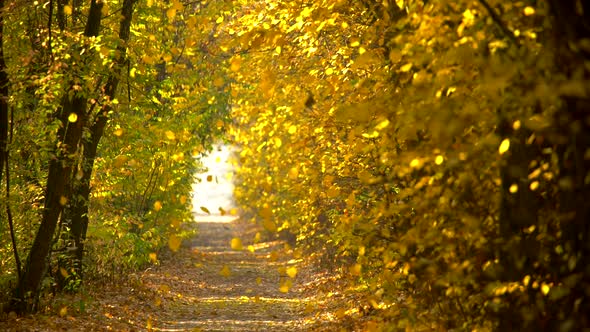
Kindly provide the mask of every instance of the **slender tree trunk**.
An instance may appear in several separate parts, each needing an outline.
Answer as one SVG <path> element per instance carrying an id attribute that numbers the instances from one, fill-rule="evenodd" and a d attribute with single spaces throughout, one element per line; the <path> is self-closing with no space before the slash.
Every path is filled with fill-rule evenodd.
<path id="1" fill-rule="evenodd" d="M 62 218 L 70 227 L 70 232 L 68 237 L 75 248 L 70 266 L 74 266 L 78 276 L 82 277 L 82 261 L 84 253 L 84 243 L 88 226 L 88 204 L 91 191 L 90 182 L 99 142 L 103 135 L 111 107 L 107 104 L 100 108 L 98 113 L 95 117 L 90 129 L 91 136 L 83 142 L 84 146 L 82 176 L 79 181 L 75 183 L 72 197 L 76 197 L 64 211 Z M 104 93 L 110 101 L 115 98 L 121 74 L 127 60 L 126 51 L 129 38 L 135 0 L 124 0 L 123 7 L 121 13 L 122 17 L 119 29 L 119 43 L 117 46 L 115 64 L 104 88 Z"/>
<path id="2" fill-rule="evenodd" d="M 9 183 L 8 160 L 9 155 L 8 144 L 8 134 L 10 125 L 9 120 L 9 107 L 8 103 L 10 82 L 6 70 L 7 69 L 4 54 L 3 42 L 4 24 L 4 0 L 0 0 L 0 181 L 1 181 L 4 169 L 6 169 L 6 197 L 9 197 Z M 6 205 L 7 217 L 17 272 L 17 275 L 20 280 L 21 267 L 20 260 L 17 249 L 15 232 L 10 213 L 9 205 Z M 9 204 L 8 198 L 5 204 Z"/>
<path id="3" fill-rule="evenodd" d="M 18 312 L 30 312 L 36 310 L 42 280 L 47 268 L 47 262 L 58 220 L 64 206 L 70 198 L 70 186 L 75 162 L 75 158 L 83 133 L 87 115 L 86 111 L 87 101 L 86 97 L 77 93 L 70 94 L 74 91 L 71 85 L 63 96 L 60 114 L 58 118 L 62 126 L 57 135 L 60 144 L 49 164 L 48 179 L 45 194 L 45 204 L 40 225 L 38 229 L 23 270 L 23 274 L 16 289 L 12 308 Z M 99 32 L 103 2 L 98 0 L 92 0 L 84 35 L 88 37 L 97 36 Z"/>

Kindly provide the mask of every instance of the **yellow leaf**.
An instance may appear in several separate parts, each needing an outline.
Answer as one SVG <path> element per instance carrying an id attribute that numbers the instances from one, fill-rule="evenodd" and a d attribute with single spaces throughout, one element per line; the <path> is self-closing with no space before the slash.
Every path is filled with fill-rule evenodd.
<path id="1" fill-rule="evenodd" d="M 544 295 L 547 295 L 548 294 L 550 290 L 550 286 L 547 284 L 543 283 L 541 286 L 541 290 Z"/>
<path id="2" fill-rule="evenodd" d="M 282 145 L 282 141 L 281 139 L 277 137 L 278 138 L 274 138 L 274 142 L 277 148 L 280 148 Z"/>
<path id="3" fill-rule="evenodd" d="M 260 285 L 262 282 L 262 278 L 261 277 L 257 277 L 256 280 L 257 285 Z"/>
<path id="4" fill-rule="evenodd" d="M 115 130 L 113 134 L 118 137 L 122 136 L 123 132 L 123 129 L 119 128 Z"/>
<path id="5" fill-rule="evenodd" d="M 290 180 L 294 180 L 298 178 L 298 170 L 295 166 L 288 171 L 288 177 Z"/>
<path id="6" fill-rule="evenodd" d="M 248 245 L 247 249 L 252 253 L 256 252 L 255 251 L 255 247 L 251 245 Z"/>
<path id="7" fill-rule="evenodd" d="M 175 133 L 171 131 L 167 131 L 166 130 L 165 135 L 168 140 L 174 140 L 176 139 L 175 134 Z"/>
<path id="8" fill-rule="evenodd" d="M 358 263 L 354 265 L 350 268 L 350 273 L 354 276 L 359 276 L 361 273 L 362 268 L 361 264 L 358 264 Z"/>
<path id="9" fill-rule="evenodd" d="M 61 274 L 63 278 L 67 278 L 69 275 L 68 271 L 62 267 L 59 268 L 60 274 Z"/>
<path id="10" fill-rule="evenodd" d="M 382 130 L 389 126 L 390 122 L 388 119 L 385 119 L 378 124 L 375 127 L 376 130 Z"/>
<path id="11" fill-rule="evenodd" d="M 162 206 L 162 202 L 158 200 L 154 202 L 153 207 L 156 212 L 161 210 Z"/>
<path id="12" fill-rule="evenodd" d="M 59 312 L 59 316 L 62 317 L 66 316 L 68 311 L 68 308 L 65 306 L 61 308 Z"/>
<path id="13" fill-rule="evenodd" d="M 231 239 L 231 243 L 230 243 L 232 250 L 243 250 L 243 246 L 242 241 L 241 239 L 236 237 Z"/>
<path id="14" fill-rule="evenodd" d="M 334 198 L 338 196 L 340 192 L 340 191 L 338 187 L 333 185 L 327 190 L 326 195 L 329 198 Z"/>
<path id="15" fill-rule="evenodd" d="M 235 57 L 230 60 L 230 70 L 235 72 L 239 70 L 241 67 L 241 65 L 242 59 L 238 57 Z"/>
<path id="16" fill-rule="evenodd" d="M 272 251 L 269 255 L 269 259 L 270 261 L 274 261 L 278 260 L 279 256 L 279 253 L 276 251 Z"/>
<path id="17" fill-rule="evenodd" d="M 225 264 L 221 270 L 220 270 L 219 274 L 225 277 L 229 277 L 231 275 L 231 271 L 229 267 L 226 265 Z"/>
<path id="18" fill-rule="evenodd" d="M 509 192 L 514 194 L 514 193 L 518 192 L 518 188 L 519 189 L 517 184 L 512 184 L 509 188 Z"/>
<path id="19" fill-rule="evenodd" d="M 413 65 L 411 64 L 413 63 L 408 63 L 400 67 L 400 71 L 403 72 L 409 72 L 411 69 Z"/>
<path id="20" fill-rule="evenodd" d="M 443 163 L 444 159 L 445 158 L 441 155 L 438 155 L 435 159 L 435 164 L 437 165 L 441 165 Z"/>
<path id="21" fill-rule="evenodd" d="M 168 245 L 171 250 L 175 252 L 178 251 L 181 245 L 182 241 L 179 237 L 173 234 L 173 235 L 170 236 L 168 240 Z"/>
<path id="22" fill-rule="evenodd" d="M 78 118 L 78 115 L 75 113 L 70 113 L 70 115 L 68 117 L 68 121 L 72 123 L 73 123 L 77 122 Z"/>
<path id="23" fill-rule="evenodd" d="M 535 14 L 535 9 L 533 7 L 529 6 L 528 6 L 524 8 L 523 12 L 525 16 L 530 16 Z"/>
<path id="24" fill-rule="evenodd" d="M 187 201 L 187 196 L 185 195 L 181 195 L 179 199 L 179 202 L 184 205 Z"/>
<path id="25" fill-rule="evenodd" d="M 331 75 L 335 72 L 334 71 L 332 68 L 328 68 L 325 70 L 325 74 L 327 75 Z"/>
<path id="26" fill-rule="evenodd" d="M 166 16 L 167 16 L 169 20 L 173 20 L 176 15 L 176 10 L 175 8 L 171 8 L 166 11 Z"/>
<path id="27" fill-rule="evenodd" d="M 224 21 L 224 17 L 223 16 L 219 16 L 216 20 L 216 23 L 219 24 L 223 22 Z"/>
<path id="28" fill-rule="evenodd" d="M 149 253 L 149 259 L 152 263 L 156 263 L 157 261 L 157 254 L 155 253 Z"/>
<path id="29" fill-rule="evenodd" d="M 295 134 L 297 130 L 297 126 L 293 125 L 291 125 L 288 129 L 288 133 L 292 135 L 293 134 Z"/>
<path id="30" fill-rule="evenodd" d="M 297 274 L 297 268 L 293 266 L 286 269 L 286 274 L 291 278 L 295 278 Z"/>
<path id="31" fill-rule="evenodd" d="M 221 77 L 217 77 L 213 82 L 214 86 L 219 88 L 223 86 L 225 82 L 224 81 Z"/>
<path id="32" fill-rule="evenodd" d="M 72 13 L 72 7 L 68 5 L 65 5 L 63 8 L 63 13 L 66 15 L 71 15 Z"/>
<path id="33" fill-rule="evenodd" d="M 179 1 L 173 1 L 172 9 L 173 8 L 177 10 L 180 11 L 184 9 L 184 5 Z"/>
<path id="34" fill-rule="evenodd" d="M 261 210 L 259 212 L 260 216 L 261 216 L 265 219 L 270 219 L 272 216 L 272 211 L 270 207 L 269 207 L 265 204 Z"/>
<path id="35" fill-rule="evenodd" d="M 68 200 L 68 198 L 64 196 L 61 196 L 59 202 L 61 206 L 65 206 L 67 204 Z"/>
<path id="36" fill-rule="evenodd" d="M 275 223 L 272 220 L 268 219 L 264 219 L 263 222 L 263 226 L 267 231 L 271 232 L 275 232 L 277 231 L 277 227 Z"/>
<path id="37" fill-rule="evenodd" d="M 510 140 L 507 138 L 501 142 L 501 143 L 498 149 L 500 155 L 504 154 L 505 153 L 509 150 L 510 144 Z"/>
<path id="38" fill-rule="evenodd" d="M 287 293 L 290 289 L 292 287 L 293 283 L 291 279 L 286 279 L 282 281 L 279 288 L 280 292 L 285 293 Z"/>

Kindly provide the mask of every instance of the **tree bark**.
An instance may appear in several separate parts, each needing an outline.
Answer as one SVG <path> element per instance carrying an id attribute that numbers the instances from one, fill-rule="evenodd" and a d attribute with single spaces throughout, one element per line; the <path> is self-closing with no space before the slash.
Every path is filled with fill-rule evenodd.
<path id="1" fill-rule="evenodd" d="M 49 164 L 48 178 L 45 193 L 45 204 L 40 225 L 38 229 L 23 270 L 23 274 L 15 291 L 12 309 L 20 313 L 36 311 L 41 286 L 41 282 L 46 272 L 48 257 L 51 251 L 51 245 L 59 217 L 65 204 L 70 198 L 70 187 L 75 161 L 75 157 L 82 137 L 87 116 L 86 110 L 87 98 L 75 91 L 72 83 L 65 92 L 58 118 L 62 126 L 57 134 L 58 144 L 55 154 Z M 99 32 L 103 2 L 99 0 L 92 0 L 84 35 L 88 37 L 97 36 Z"/>
<path id="2" fill-rule="evenodd" d="M 65 223 L 70 226 L 69 239 L 74 246 L 72 261 L 67 263 L 74 267 L 78 276 L 82 277 L 82 261 L 84 254 L 84 243 L 88 226 L 88 204 L 91 191 L 90 182 L 99 142 L 103 135 L 111 108 L 108 103 L 101 107 L 90 128 L 90 137 L 83 142 L 84 146 L 82 172 L 82 176 L 79 181 L 75 183 L 72 196 L 74 198 L 69 206 L 65 209 L 62 217 Z M 117 46 L 117 54 L 111 75 L 110 75 L 104 88 L 104 93 L 110 101 L 115 98 L 121 74 L 127 60 L 126 51 L 129 38 L 135 0 L 125 0 L 121 12 L 122 17 L 119 28 L 119 43 Z"/>

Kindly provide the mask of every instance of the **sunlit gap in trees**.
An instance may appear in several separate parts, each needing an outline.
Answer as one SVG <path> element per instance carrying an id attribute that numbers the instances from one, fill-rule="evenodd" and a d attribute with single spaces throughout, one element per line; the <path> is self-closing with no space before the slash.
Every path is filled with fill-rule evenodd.
<path id="1" fill-rule="evenodd" d="M 192 196 L 193 212 L 195 216 L 195 221 L 200 222 L 216 222 L 227 223 L 236 219 L 237 217 L 233 196 L 234 185 L 232 180 L 234 171 L 231 161 L 232 153 L 231 147 L 221 144 L 217 144 L 214 148 L 212 152 L 201 159 L 203 172 L 195 175 L 195 182 L 193 186 Z"/>

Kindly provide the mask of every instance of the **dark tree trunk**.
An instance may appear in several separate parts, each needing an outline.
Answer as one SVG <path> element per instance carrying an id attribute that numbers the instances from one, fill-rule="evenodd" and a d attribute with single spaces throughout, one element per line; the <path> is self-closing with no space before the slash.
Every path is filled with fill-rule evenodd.
<path id="1" fill-rule="evenodd" d="M 562 246 L 565 251 L 557 277 L 561 280 L 575 276 L 579 280 L 571 285 L 571 296 L 566 297 L 558 304 L 563 311 L 576 318 L 574 330 L 590 329 L 590 304 L 588 300 L 590 287 L 590 113 L 590 70 L 588 66 L 590 59 L 590 48 L 588 44 L 590 37 L 590 3 L 586 1 L 562 0 L 550 0 L 552 13 L 554 17 L 554 32 L 553 36 L 556 49 L 555 66 L 574 85 L 578 84 L 584 93 L 565 93 L 560 96 L 564 105 L 555 113 L 556 134 L 554 140 L 559 161 L 559 183 L 558 204 L 559 208 Z"/>
<path id="2" fill-rule="evenodd" d="M 86 97 L 76 93 L 72 93 L 75 89 L 71 85 L 65 93 L 58 118 L 62 125 L 57 136 L 60 147 L 55 151 L 55 155 L 49 163 L 48 177 L 45 194 L 45 204 L 40 225 L 38 229 L 23 270 L 23 274 L 16 289 L 12 309 L 19 313 L 36 311 L 42 281 L 47 268 L 47 262 L 58 220 L 64 205 L 70 198 L 70 190 L 72 175 L 75 163 L 75 158 L 83 133 L 87 115 L 86 111 L 87 101 Z M 102 8 L 104 4 L 102 1 L 92 0 L 84 36 L 90 37 L 98 35 L 100 25 Z M 76 120 L 71 116 L 75 114 Z"/>
<path id="3" fill-rule="evenodd" d="M 543 200 L 528 188 L 527 177 L 530 161 L 547 161 L 547 156 L 516 134 L 510 132 L 504 136 L 511 138 L 510 150 L 502 169 L 502 186 L 503 196 L 500 215 L 500 234 L 503 241 L 500 259 L 505 274 L 503 280 L 521 282 L 526 276 L 539 277 L 552 286 L 546 288 L 544 296 L 538 289 L 528 288 L 526 295 L 515 295 L 500 314 L 498 330 L 523 330 L 580 331 L 590 329 L 590 305 L 589 301 L 590 277 L 590 102 L 588 83 L 590 74 L 587 64 L 590 60 L 590 48 L 586 45 L 590 37 L 590 6 L 587 1 L 563 0 L 549 0 L 552 23 L 551 38 L 545 51 L 554 53 L 556 75 L 553 83 L 580 87 L 566 92 L 558 92 L 561 103 L 554 114 L 553 126 L 544 133 L 557 161 L 558 173 L 551 192 Z M 546 228 L 538 233 L 526 234 L 522 229 L 541 224 Z M 517 193 L 509 193 L 509 187 L 515 183 L 520 187 Z M 556 212 L 556 216 L 541 216 L 538 211 Z M 553 293 L 554 289 L 559 289 L 562 293 Z"/>
<path id="4" fill-rule="evenodd" d="M 10 189 L 8 185 L 9 181 L 8 164 L 9 152 L 8 147 L 9 139 L 8 135 L 10 126 L 9 119 L 9 106 L 8 102 L 9 98 L 9 86 L 10 84 L 6 70 L 7 69 L 4 56 L 3 40 L 4 16 L 4 0 L 0 0 L 0 181 L 2 180 L 4 168 L 6 171 L 6 197 L 8 197 Z M 6 206 L 7 217 L 17 272 L 17 276 L 20 278 L 21 271 L 20 260 L 17 249 L 14 227 L 10 213 L 9 206 Z M 10 204 L 9 203 L 7 198 L 6 204 Z"/>
<path id="5" fill-rule="evenodd" d="M 99 142 L 103 135 L 106 124 L 108 119 L 108 115 L 111 110 L 110 106 L 107 104 L 99 109 L 90 128 L 90 137 L 83 142 L 84 148 L 82 171 L 82 176 L 74 185 L 72 194 L 73 200 L 65 209 L 62 217 L 65 224 L 70 225 L 69 230 L 68 239 L 75 248 L 72 252 L 73 256 L 70 261 L 65 263 L 70 267 L 74 266 L 76 274 L 80 277 L 82 276 L 82 261 L 84 254 L 84 243 L 88 226 L 88 204 L 91 191 L 90 182 Z M 117 56 L 113 70 L 104 88 L 104 93 L 110 100 L 114 99 L 123 69 L 127 60 L 126 53 L 127 43 L 129 39 L 134 5 L 136 0 L 125 0 L 121 12 L 122 18 L 119 29 L 119 43 L 117 46 Z"/>

